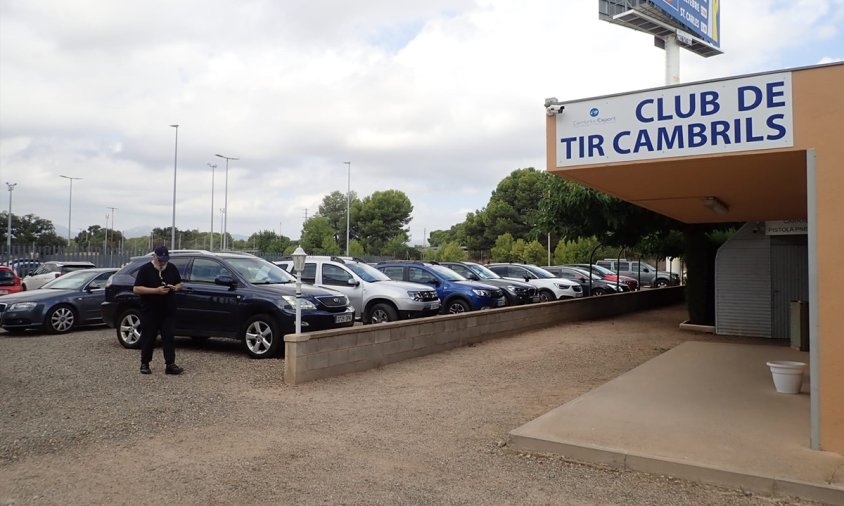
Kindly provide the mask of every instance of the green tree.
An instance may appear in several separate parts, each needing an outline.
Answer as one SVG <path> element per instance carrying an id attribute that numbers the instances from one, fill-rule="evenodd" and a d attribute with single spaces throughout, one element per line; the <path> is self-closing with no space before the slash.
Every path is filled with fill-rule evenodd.
<path id="1" fill-rule="evenodd" d="M 23 216 L 19 216 L 12 213 L 11 228 L 12 243 L 18 245 L 23 245 L 41 247 L 55 247 L 67 245 L 66 239 L 60 237 L 56 234 L 54 226 L 52 222 L 41 218 L 33 214 L 28 214 Z M 9 213 L 5 211 L 0 214 L 0 223 L 2 223 L 2 230 L 0 233 L 0 243 L 5 245 L 7 241 L 8 217 Z"/>
<path id="2" fill-rule="evenodd" d="M 540 265 L 546 265 L 548 259 L 547 248 L 538 241 L 534 239 L 525 245 L 522 255 L 523 261 L 526 263 Z"/>
<path id="3" fill-rule="evenodd" d="M 505 233 L 497 238 L 491 250 L 492 262 L 510 262 L 514 260 L 513 252 L 514 248 L 514 241 L 512 235 Z"/>
<path id="4" fill-rule="evenodd" d="M 466 261 L 468 257 L 466 253 L 457 241 L 452 241 L 445 244 L 441 247 L 439 249 L 436 256 L 438 261 Z"/>
<path id="5" fill-rule="evenodd" d="M 318 214 L 327 218 L 331 227 L 335 231 L 334 238 L 341 249 L 345 250 L 347 218 L 347 198 L 346 194 L 339 191 L 335 191 L 324 197 L 318 209 Z M 354 215 L 355 208 L 360 208 L 360 201 L 355 192 L 349 192 L 349 199 L 351 211 L 349 218 L 351 222 Z M 352 232 L 354 228 L 354 223 L 350 223 L 350 238 L 355 236 Z"/>
<path id="6" fill-rule="evenodd" d="M 646 250 L 656 256 L 684 257 L 688 270 L 688 280 L 686 290 L 690 321 L 697 324 L 714 324 L 714 261 L 717 248 L 713 233 L 735 227 L 733 223 L 709 224 L 685 224 L 594 190 L 555 176 L 549 176 L 550 193 L 544 197 L 541 225 L 568 237 L 586 237 L 595 236 L 604 246 Z"/>
<path id="7" fill-rule="evenodd" d="M 350 239 L 349 252 L 350 256 L 357 257 L 361 257 L 365 255 L 365 251 L 361 243 L 355 239 Z"/>
<path id="8" fill-rule="evenodd" d="M 334 237 L 327 236 L 323 239 L 320 250 L 322 254 L 327 255 L 337 255 L 341 254 L 340 247 Z"/>
<path id="9" fill-rule="evenodd" d="M 277 234 L 274 231 L 264 230 L 259 232 L 252 234 L 247 241 L 256 250 L 263 253 L 282 253 L 291 242 L 289 238 L 285 236 Z"/>
<path id="10" fill-rule="evenodd" d="M 579 238 L 570 242 L 564 238 L 559 241 L 554 249 L 553 260 L 554 264 L 589 263 L 591 254 L 594 248 L 599 244 L 595 237 Z M 596 252 L 596 256 L 593 260 L 603 257 L 600 247 Z"/>
<path id="11" fill-rule="evenodd" d="M 360 210 L 356 217 L 353 213 L 358 238 L 362 243 L 368 254 L 380 255 L 387 245 L 397 239 L 407 242 L 409 231 L 406 227 L 410 223 L 413 207 L 409 199 L 403 192 L 396 190 L 388 190 L 380 192 L 376 192 L 361 201 Z"/>
<path id="12" fill-rule="evenodd" d="M 524 239 L 520 238 L 514 241 L 511 252 L 512 261 L 525 263 L 525 251 L 527 246 L 527 242 Z"/>
<path id="13" fill-rule="evenodd" d="M 303 225 L 300 243 L 301 246 L 307 253 L 312 255 L 323 254 L 322 246 L 326 238 L 334 238 L 334 231 L 331 227 L 329 220 L 323 216 L 317 215 L 308 219 Z"/>

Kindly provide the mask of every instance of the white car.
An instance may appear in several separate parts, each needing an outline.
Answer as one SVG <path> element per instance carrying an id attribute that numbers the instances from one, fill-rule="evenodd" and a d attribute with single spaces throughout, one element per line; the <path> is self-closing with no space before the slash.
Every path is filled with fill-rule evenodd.
<path id="1" fill-rule="evenodd" d="M 551 273 L 534 265 L 527 264 L 501 263 L 486 266 L 491 270 L 503 278 L 527 282 L 537 287 L 541 302 L 582 297 L 583 293 L 582 287 L 579 283 L 566 279 L 556 277 Z"/>
<path id="2" fill-rule="evenodd" d="M 21 283 L 24 290 L 35 290 L 40 288 L 48 282 L 53 280 L 64 274 L 77 270 L 94 268 L 96 267 L 92 262 L 78 261 L 49 261 L 43 263 L 35 270 L 23 278 Z"/>
<path id="3" fill-rule="evenodd" d="M 441 304 L 436 291 L 430 286 L 423 284 L 393 280 L 377 269 L 360 260 L 349 257 L 325 256 L 308 256 L 302 273 L 302 282 L 341 292 L 349 298 L 355 309 L 355 318 L 365 323 L 379 323 L 434 315 L 440 312 Z M 294 272 L 292 259 L 272 262 L 289 272 Z"/>

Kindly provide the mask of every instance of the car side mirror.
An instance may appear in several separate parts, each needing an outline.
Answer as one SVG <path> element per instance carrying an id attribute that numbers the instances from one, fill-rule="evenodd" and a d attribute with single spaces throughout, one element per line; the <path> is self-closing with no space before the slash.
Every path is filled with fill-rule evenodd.
<path id="1" fill-rule="evenodd" d="M 525 283 L 530 281 L 530 277 L 525 275 L 524 278 Z"/>
<path id="2" fill-rule="evenodd" d="M 466 278 L 475 281 L 480 281 L 480 278 L 475 274 L 471 274 Z"/>
<path id="3" fill-rule="evenodd" d="M 350 286 L 359 286 L 360 284 L 357 280 L 350 278 L 347 280 L 347 284 Z"/>
<path id="4" fill-rule="evenodd" d="M 238 283 L 232 276 L 228 275 L 220 275 L 215 278 L 215 285 L 227 286 L 232 289 L 237 287 Z"/>

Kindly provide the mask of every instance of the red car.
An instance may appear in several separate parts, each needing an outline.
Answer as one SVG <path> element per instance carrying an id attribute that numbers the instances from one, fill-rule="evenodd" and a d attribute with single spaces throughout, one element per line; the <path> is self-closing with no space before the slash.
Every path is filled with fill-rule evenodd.
<path id="1" fill-rule="evenodd" d="M 0 295 L 4 295 L 12 293 L 16 293 L 22 291 L 21 280 L 9 266 L 0 266 Z"/>
<path id="2" fill-rule="evenodd" d="M 613 271 L 604 267 L 594 264 L 592 266 L 592 271 L 603 277 L 606 280 L 612 282 L 616 282 L 619 276 Z M 620 275 L 620 282 L 626 284 L 630 289 L 632 291 L 638 290 L 639 286 L 638 282 L 635 278 L 623 275 Z M 573 266 L 588 270 L 589 268 L 589 264 L 573 264 Z"/>

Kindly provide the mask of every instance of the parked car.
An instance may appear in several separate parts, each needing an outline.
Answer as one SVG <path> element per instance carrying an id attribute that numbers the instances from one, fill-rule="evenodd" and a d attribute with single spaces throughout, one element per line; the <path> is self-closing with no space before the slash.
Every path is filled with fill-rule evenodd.
<path id="1" fill-rule="evenodd" d="M 0 296 L 22 291 L 21 279 L 10 266 L 0 266 Z"/>
<path id="2" fill-rule="evenodd" d="M 437 263 L 413 261 L 389 261 L 377 263 L 376 268 L 394 280 L 419 283 L 434 287 L 442 303 L 441 312 L 446 314 L 501 307 L 507 304 L 501 289 L 491 285 L 468 280 L 452 270 Z"/>
<path id="3" fill-rule="evenodd" d="M 40 288 L 48 282 L 53 280 L 65 274 L 78 270 L 95 268 L 96 267 L 93 263 L 84 261 L 49 261 L 43 263 L 23 278 L 22 283 L 23 290 L 34 290 Z"/>
<path id="4" fill-rule="evenodd" d="M 434 315 L 439 312 L 441 305 L 436 291 L 427 285 L 392 280 L 382 272 L 363 261 L 348 257 L 326 256 L 308 256 L 301 276 L 302 282 L 339 291 L 345 294 L 350 300 L 355 309 L 355 318 L 365 323 L 379 323 Z M 273 262 L 289 272 L 294 273 L 292 258 Z"/>
<path id="5" fill-rule="evenodd" d="M 502 289 L 506 299 L 508 306 L 539 302 L 539 297 L 537 288 L 528 283 L 503 278 L 494 272 L 479 264 L 471 262 L 439 262 L 439 264 L 448 267 L 469 280 L 482 282 Z"/>
<path id="6" fill-rule="evenodd" d="M 611 282 L 614 284 L 625 284 L 629 287 L 631 291 L 635 291 L 639 289 L 639 284 L 637 279 L 627 276 L 622 275 L 620 276 L 614 272 L 606 268 L 593 263 L 591 266 L 591 271 L 601 276 L 606 280 Z M 566 266 L 580 268 L 588 272 L 590 269 L 590 264 L 566 264 Z"/>
<path id="7" fill-rule="evenodd" d="M 590 282 L 590 272 L 579 268 L 564 266 L 544 266 L 542 268 L 558 277 L 569 279 L 578 283 L 582 286 L 585 296 L 597 296 L 625 292 L 630 291 L 630 288 L 624 283 L 615 284 L 605 279 L 597 273 L 592 273 Z"/>
<path id="8" fill-rule="evenodd" d="M 505 263 L 494 263 L 487 266 L 492 271 L 506 279 L 524 281 L 536 286 L 539 291 L 539 297 L 542 302 L 583 297 L 583 291 L 580 284 L 570 280 L 557 277 L 547 271 L 531 264 Z"/>
<path id="9" fill-rule="evenodd" d="M 30 258 L 20 258 L 12 260 L 7 265 L 14 270 L 18 277 L 22 278 L 38 268 L 43 263 L 39 260 Z"/>
<path id="10" fill-rule="evenodd" d="M 235 338 L 241 341 L 247 353 L 255 359 L 276 356 L 283 352 L 283 335 L 295 331 L 296 306 L 297 302 L 295 280 L 290 274 L 274 264 L 249 254 L 216 252 L 196 250 L 171 250 L 170 262 L 178 268 L 183 280 L 183 289 L 175 294 L 177 307 L 175 327 L 175 335 L 200 339 L 215 337 Z M 137 272 L 143 264 L 150 261 L 150 256 L 134 257 L 112 277 L 106 288 L 105 300 L 102 305 L 102 317 L 106 324 L 116 329 L 118 341 L 126 348 L 140 348 L 140 298 L 132 291 Z M 303 284 L 300 302 L 302 331 L 312 331 L 352 326 L 354 322 L 354 310 L 345 294 Z"/>
<path id="11" fill-rule="evenodd" d="M 102 324 L 101 305 L 104 299 L 106 281 L 119 269 L 113 268 L 93 268 L 71 272 L 47 283 L 39 289 L 23 291 L 0 298 L 0 326 L 11 333 L 30 329 L 41 329 L 53 333 L 66 333 L 79 325 Z"/>
<path id="12" fill-rule="evenodd" d="M 656 287 L 663 287 L 680 285 L 680 277 L 678 273 L 670 273 L 667 271 L 660 271 L 655 267 L 644 262 L 625 260 L 627 259 L 605 259 L 597 261 L 597 264 L 610 270 L 617 274 L 629 276 L 635 279 L 641 279 L 641 284 Z"/>

